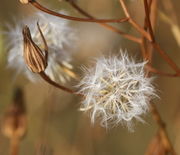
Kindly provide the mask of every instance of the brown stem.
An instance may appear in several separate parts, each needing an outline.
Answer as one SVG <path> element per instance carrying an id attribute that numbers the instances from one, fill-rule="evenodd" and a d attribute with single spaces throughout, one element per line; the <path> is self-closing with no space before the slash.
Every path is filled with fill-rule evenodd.
<path id="1" fill-rule="evenodd" d="M 75 91 L 65 87 L 57 83 L 50 79 L 48 75 L 47 76 L 45 72 L 41 72 L 39 73 L 42 78 L 48 83 L 51 85 L 55 86 L 55 87 L 67 92 L 72 94 L 76 94 L 76 92 Z"/>
<path id="2" fill-rule="evenodd" d="M 149 18 L 152 27 L 152 31 L 155 31 L 155 26 L 157 15 L 157 0 L 149 0 L 149 10 L 148 8 L 149 13 L 149 17 L 150 19 Z M 152 57 L 153 51 L 154 48 L 153 48 L 151 44 L 146 45 L 148 46 L 147 51 L 148 49 L 147 53 L 148 51 L 148 56 L 151 57 Z M 147 25 L 147 31 L 148 29 L 148 23 Z M 149 63 L 151 63 L 150 61 Z"/>
<path id="3" fill-rule="evenodd" d="M 150 41 L 152 41 L 150 36 L 149 33 L 148 33 L 138 24 L 134 21 L 130 15 L 125 3 L 124 0 L 119 0 L 119 1 L 126 16 L 129 20 L 128 21 L 134 28 L 144 36 Z"/>
<path id="4" fill-rule="evenodd" d="M 19 153 L 19 141 L 20 143 L 19 138 L 20 137 L 14 136 L 11 138 L 10 147 L 10 155 L 18 155 Z"/>
<path id="5" fill-rule="evenodd" d="M 154 42 L 155 40 L 154 36 L 153 31 L 155 25 L 156 17 L 157 10 L 156 12 L 157 6 L 157 0 L 149 0 L 149 5 L 147 1 L 146 3 L 145 14 L 144 23 L 144 30 L 147 31 L 149 30 L 149 24 L 151 27 L 151 37 Z M 145 37 L 142 37 L 142 40 L 141 49 L 144 60 L 148 60 L 148 63 L 151 64 L 152 59 L 148 59 L 151 58 L 152 58 L 153 47 L 152 46 L 146 39 Z M 150 16 L 151 14 L 151 20 L 153 21 L 151 25 Z"/>
<path id="6" fill-rule="evenodd" d="M 150 12 L 148 4 L 148 1 L 146 0 L 144 0 L 144 5 L 146 17 L 146 21 L 148 22 L 146 22 L 149 29 L 150 34 L 151 36 L 152 42 L 151 42 L 153 47 L 155 48 L 158 53 L 159 51 L 159 53 L 166 62 L 177 72 L 175 73 L 179 73 L 180 71 L 179 67 L 175 64 L 173 60 L 166 54 L 156 42 L 155 39 L 152 26 L 150 19 Z M 152 49 L 150 53 L 149 52 L 151 58 L 152 56 Z"/>
<path id="7" fill-rule="evenodd" d="M 180 74 L 175 73 L 175 74 L 163 72 L 164 71 L 160 71 L 155 68 L 151 67 L 153 66 L 147 65 L 146 68 L 148 71 L 149 72 L 157 74 L 161 76 L 174 77 L 180 77 Z"/>
<path id="8" fill-rule="evenodd" d="M 161 56 L 169 65 L 170 67 L 171 65 L 171 68 L 175 70 L 177 74 L 180 73 L 180 69 L 172 59 L 166 54 L 156 42 L 155 42 L 153 43 L 152 44 L 152 45 Z"/>
<path id="9" fill-rule="evenodd" d="M 124 32 L 120 30 L 115 27 L 112 26 L 108 24 L 102 23 L 97 23 L 100 25 L 108 29 L 121 35 L 125 38 L 140 44 L 141 43 L 141 39 L 125 33 L 126 32 Z M 75 3 L 73 2 L 75 1 L 68 1 L 71 5 L 71 6 L 77 10 L 78 12 L 87 17 L 90 19 L 97 19 L 95 18 L 91 15 L 81 8 Z"/>
<path id="10" fill-rule="evenodd" d="M 151 111 L 153 119 L 155 120 L 158 125 L 160 129 L 160 132 L 161 138 L 165 148 L 174 155 L 176 154 L 168 136 L 165 126 L 165 124 L 160 115 L 155 105 L 154 104 L 150 104 Z M 152 46 L 156 45 L 157 46 L 157 44 L 155 42 L 154 34 L 153 33 L 153 29 L 150 19 L 150 9 L 151 5 L 148 5 L 148 1 L 146 0 L 144 0 L 144 6 L 146 15 L 145 20 L 146 23 L 152 39 Z M 148 59 L 151 63 L 152 58 L 153 54 L 149 55 Z M 150 47 L 151 46 L 147 46 L 144 48 L 148 50 Z M 163 56 L 165 55 L 166 56 L 166 54 L 161 51 L 161 52 Z M 149 70 L 146 72 L 148 72 L 147 76 L 149 76 Z M 169 61 L 169 58 L 167 57 L 165 57 L 166 59 L 168 58 Z M 171 64 L 171 60 L 170 62 L 171 66 L 173 63 Z M 157 7 L 155 4 L 154 7 Z M 154 14 L 153 14 L 154 16 L 156 15 Z M 154 24 L 156 23 L 152 23 Z M 154 26 L 156 25 L 152 25 Z M 174 65 L 173 66 L 174 68 Z M 176 69 L 176 66 L 175 67 Z"/>
<path id="11" fill-rule="evenodd" d="M 47 8 L 46 8 L 39 3 L 35 0 L 30 0 L 29 3 L 30 3 L 35 7 L 40 10 L 51 15 L 66 19 L 75 21 L 84 22 L 94 22 L 98 23 L 96 22 L 101 23 L 120 23 L 125 22 L 129 20 L 128 18 L 114 19 L 88 19 L 75 17 L 64 15 L 60 13 L 53 11 Z"/>
<path id="12" fill-rule="evenodd" d="M 144 0 L 145 13 L 146 17 L 146 22 L 149 29 L 150 34 L 152 42 L 155 42 L 155 39 L 153 30 L 150 19 L 150 12 L 147 0 Z"/>
<path id="13" fill-rule="evenodd" d="M 161 135 L 162 141 L 165 147 L 168 151 L 172 153 L 172 155 L 176 155 L 176 154 L 172 145 L 169 138 L 167 133 L 165 124 L 156 108 L 154 104 L 151 104 L 151 111 L 153 115 L 154 120 L 156 121 L 160 129 L 160 133 Z"/>
<path id="14" fill-rule="evenodd" d="M 146 39 L 152 43 L 153 48 L 157 49 L 156 50 L 167 63 L 178 73 L 180 72 L 180 69 L 172 59 L 165 53 L 155 41 L 155 40 L 152 27 L 149 14 L 149 10 L 147 1 L 145 0 L 146 2 L 144 4 L 146 16 L 146 20 L 150 33 L 150 34 L 138 25 L 131 17 L 125 3 L 124 4 L 124 0 L 119 0 L 125 14 L 128 19 L 129 17 L 129 23 L 131 23 L 133 27 L 137 29 L 145 38 L 146 36 Z M 145 52 L 143 51 L 142 52 L 145 56 Z M 151 63 L 151 58 L 150 61 Z"/>

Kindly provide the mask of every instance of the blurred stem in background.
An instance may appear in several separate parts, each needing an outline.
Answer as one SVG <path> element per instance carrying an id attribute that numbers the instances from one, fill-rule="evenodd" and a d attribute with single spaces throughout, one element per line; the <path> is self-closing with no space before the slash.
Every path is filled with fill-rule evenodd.
<path id="1" fill-rule="evenodd" d="M 3 39 L 1 34 L 0 37 L 0 68 L 3 63 L 4 65 L 5 59 L 3 47 Z M 1 32 L 1 27 L 0 30 Z"/>
<path id="2" fill-rule="evenodd" d="M 21 88 L 17 88 L 14 90 L 14 94 L 12 104 L 8 105 L 6 112 L 5 112 L 2 124 L 2 130 L 4 135 L 9 138 L 10 142 L 10 146 L 9 149 L 10 155 L 18 155 L 19 153 L 19 151 L 20 143 L 25 134 L 26 134 L 27 126 L 26 110 L 24 100 L 24 96 L 23 92 Z"/>

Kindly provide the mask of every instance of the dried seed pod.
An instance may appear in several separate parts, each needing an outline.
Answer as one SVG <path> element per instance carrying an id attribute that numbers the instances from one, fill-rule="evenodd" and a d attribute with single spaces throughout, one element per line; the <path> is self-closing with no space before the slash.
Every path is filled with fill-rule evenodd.
<path id="1" fill-rule="evenodd" d="M 28 4 L 29 2 L 29 0 L 21 0 L 19 1 L 23 4 Z"/>
<path id="2" fill-rule="evenodd" d="M 46 70 L 47 64 L 47 45 L 44 37 L 40 29 L 39 25 L 38 24 L 38 29 L 45 45 L 45 50 L 44 52 L 36 45 L 32 39 L 31 35 L 30 30 L 26 25 L 23 29 L 24 46 L 24 58 L 27 65 L 30 70 L 35 73 L 39 73 Z"/>
<path id="3" fill-rule="evenodd" d="M 61 83 L 65 83 L 73 78 L 77 78 L 73 70 L 74 67 L 71 63 L 73 54 L 71 50 L 75 49 L 77 44 L 78 36 L 76 30 L 72 28 L 67 20 L 62 20 L 53 16 L 41 12 L 37 12 L 27 18 L 22 19 L 18 22 L 14 23 L 14 26 L 7 27 L 7 31 L 4 33 L 7 37 L 6 43 L 8 48 L 8 54 L 7 56 L 8 66 L 13 69 L 18 70 L 18 73 L 22 73 L 26 75 L 28 79 L 34 82 L 40 82 L 40 77 L 28 70 L 24 60 L 23 53 L 24 43 L 22 35 L 22 26 L 25 23 L 29 23 L 28 26 L 31 31 L 32 40 L 44 51 L 44 47 L 45 43 L 42 39 L 42 35 L 38 32 L 41 32 L 35 27 L 38 18 L 40 26 L 42 32 L 45 37 L 48 44 L 48 65 L 45 71 L 48 76 L 54 81 Z"/>
<path id="4" fill-rule="evenodd" d="M 4 135 L 11 139 L 13 139 L 15 137 L 19 139 L 23 137 L 25 135 L 27 126 L 26 112 L 24 103 L 23 94 L 22 90 L 18 88 L 15 91 L 13 102 L 8 108 L 4 116 L 2 127 L 2 132 L 3 130 Z"/>

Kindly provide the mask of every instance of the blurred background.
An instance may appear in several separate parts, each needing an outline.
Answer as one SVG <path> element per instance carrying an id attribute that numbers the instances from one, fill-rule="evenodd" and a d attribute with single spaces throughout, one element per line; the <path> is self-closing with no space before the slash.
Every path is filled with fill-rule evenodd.
<path id="1" fill-rule="evenodd" d="M 156 124 L 152 119 L 150 113 L 144 117 L 146 124 L 138 123 L 135 124 L 135 132 L 131 133 L 125 128 L 121 126 L 108 130 L 100 127 L 98 123 L 94 125 L 91 124 L 88 115 L 84 114 L 78 110 L 80 105 L 80 98 L 70 95 L 50 86 L 44 82 L 38 83 L 32 83 L 22 74 L 16 76 L 16 71 L 7 67 L 7 53 L 5 40 L 5 36 L 0 35 L 0 113 L 1 123 L 7 109 L 12 102 L 14 89 L 19 86 L 23 91 L 27 112 L 27 121 L 28 127 L 27 132 L 20 144 L 20 155 L 112 155 L 141 155 L 145 154 L 150 143 L 158 128 Z M 111 53 L 118 53 L 120 49 L 126 50 L 140 61 L 140 47 L 135 43 L 123 38 L 119 35 L 104 28 L 94 23 L 71 22 L 71 24 L 77 31 L 78 38 L 77 47 L 74 52 L 74 56 L 73 63 L 77 72 L 81 75 L 80 65 L 91 65 L 92 58 Z M 160 98 L 155 101 L 162 117 L 166 122 L 168 132 L 171 140 L 178 154 L 180 154 L 180 78 L 160 77 L 156 76 L 155 81 L 155 85 Z M 156 27 L 156 35 L 157 41 L 161 46 L 180 67 L 180 46 L 179 23 L 180 15 L 179 17 L 180 4 L 179 0 L 173 0 L 173 13 L 167 9 L 166 1 L 162 0 L 158 2 L 158 15 Z M 113 18 L 124 17 L 120 6 L 118 0 L 77 0 L 77 4 L 96 17 L 101 18 Z M 22 19 L 22 17 L 30 16 L 33 12 L 38 11 L 30 5 L 22 5 L 18 0 L 12 1 L 0 0 L 0 29 L 3 33 L 7 23 L 11 24 L 14 19 Z M 55 0 L 51 1 L 45 0 L 40 0 L 42 4 L 54 10 L 63 10 L 70 15 L 75 16 L 82 16 L 70 6 L 67 2 Z M 126 1 L 133 18 L 142 24 L 144 15 L 143 6 L 143 1 L 139 0 L 134 1 L 128 0 Z M 9 153 L 9 140 L 1 131 L 0 136 L 0 155 L 6 155 Z M 166 63 L 160 58 L 158 54 L 154 54 L 154 66 L 160 70 L 172 72 Z M 117 27 L 128 33 L 138 36 L 137 32 L 127 24 L 113 24 Z M 77 81 L 71 81 L 66 86 L 73 86 L 77 84 Z M 2 122 L 0 127 L 3 128 Z"/>

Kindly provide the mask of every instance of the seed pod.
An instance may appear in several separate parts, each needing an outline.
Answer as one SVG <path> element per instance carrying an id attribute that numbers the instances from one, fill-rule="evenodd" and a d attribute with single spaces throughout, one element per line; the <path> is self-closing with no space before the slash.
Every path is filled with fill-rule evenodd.
<path id="1" fill-rule="evenodd" d="M 28 4 L 29 2 L 29 0 L 21 0 L 19 1 L 23 4 Z"/>
<path id="2" fill-rule="evenodd" d="M 15 137 L 19 139 L 20 139 L 25 135 L 27 127 L 27 124 L 26 111 L 23 97 L 23 93 L 22 90 L 19 88 L 15 90 L 13 102 L 14 103 L 10 104 L 6 111 L 3 119 L 2 130 L 5 136 L 11 139 Z"/>
<path id="3" fill-rule="evenodd" d="M 47 66 L 47 45 L 40 29 L 39 25 L 38 24 L 38 28 L 41 36 L 45 45 L 45 50 L 44 52 L 36 45 L 32 39 L 30 31 L 30 30 L 27 25 L 23 29 L 24 46 L 24 58 L 27 65 L 30 70 L 35 73 L 39 73 L 45 70 Z"/>

